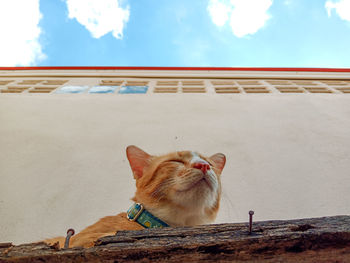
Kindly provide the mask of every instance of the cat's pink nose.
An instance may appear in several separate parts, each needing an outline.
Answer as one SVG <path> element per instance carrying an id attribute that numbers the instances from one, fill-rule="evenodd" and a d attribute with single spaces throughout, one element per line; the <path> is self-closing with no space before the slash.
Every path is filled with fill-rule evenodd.
<path id="1" fill-rule="evenodd" d="M 205 174 L 209 169 L 210 171 L 210 166 L 207 162 L 203 161 L 196 161 L 196 162 L 192 164 L 192 167 L 200 170 Z"/>

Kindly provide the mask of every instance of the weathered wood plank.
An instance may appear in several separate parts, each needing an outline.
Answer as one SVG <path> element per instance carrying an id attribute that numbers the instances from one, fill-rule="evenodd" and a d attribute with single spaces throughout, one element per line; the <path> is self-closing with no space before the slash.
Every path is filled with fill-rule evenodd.
<path id="1" fill-rule="evenodd" d="M 6 248 L 0 248 L 0 262 L 132 262 L 139 261 L 146 262 L 195 262 L 199 261 L 212 262 L 252 261 L 279 262 L 350 262 L 350 216 L 337 216 L 331 217 L 282 221 L 267 221 L 254 223 L 252 236 L 248 234 L 248 224 L 226 224 L 199 226 L 191 228 L 177 228 L 149 229 L 137 231 L 119 231 L 117 235 L 102 238 L 96 243 L 95 247 L 86 249 L 78 248 L 60 250 L 42 243 L 28 244 Z"/>

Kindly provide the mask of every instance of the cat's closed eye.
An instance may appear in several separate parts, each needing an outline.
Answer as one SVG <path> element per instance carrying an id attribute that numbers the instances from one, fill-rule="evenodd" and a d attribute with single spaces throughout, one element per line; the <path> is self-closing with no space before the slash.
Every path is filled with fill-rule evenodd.
<path id="1" fill-rule="evenodd" d="M 173 159 L 175 160 L 169 160 L 169 162 L 174 162 L 178 163 L 185 164 L 184 161 L 180 160 Z"/>

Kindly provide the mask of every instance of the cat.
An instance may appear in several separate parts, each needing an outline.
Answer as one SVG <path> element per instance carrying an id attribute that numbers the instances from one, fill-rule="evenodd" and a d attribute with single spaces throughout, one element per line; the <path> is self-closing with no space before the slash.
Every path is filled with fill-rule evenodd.
<path id="1" fill-rule="evenodd" d="M 150 155 L 136 146 L 131 145 L 127 147 L 126 152 L 134 178 L 136 181 L 136 190 L 135 195 L 132 199 L 135 203 L 139 203 L 150 213 L 166 225 L 173 227 L 186 226 L 192 226 L 211 223 L 215 220 L 220 205 L 221 189 L 221 183 L 220 176 L 226 162 L 226 158 L 224 154 L 220 153 L 215 154 L 210 157 L 205 157 L 197 152 L 187 151 L 182 151 L 174 152 L 160 156 L 154 156 Z M 86 228 L 70 239 L 70 247 L 93 247 L 96 240 L 104 236 L 115 235 L 118 230 L 140 230 L 145 228 L 137 222 L 129 220 L 126 212 L 113 216 L 109 216 L 102 218 L 94 224 Z M 43 241 L 49 244 L 53 244 L 59 241 L 59 247 L 63 248 L 65 237 L 59 237 Z"/>

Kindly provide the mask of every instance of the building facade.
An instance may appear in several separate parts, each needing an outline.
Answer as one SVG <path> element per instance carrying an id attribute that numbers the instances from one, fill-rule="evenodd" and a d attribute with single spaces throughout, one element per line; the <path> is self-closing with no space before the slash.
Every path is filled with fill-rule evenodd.
<path id="1" fill-rule="evenodd" d="M 257 68 L 253 69 L 217 68 L 166 68 L 144 67 L 97 67 L 93 68 L 85 67 L 58 67 L 34 68 L 2 68 L 1 72 L 0 89 L 1 93 L 103 93 L 126 94 L 136 93 L 141 94 L 164 93 L 199 93 L 222 94 L 279 93 L 350 93 L 349 70 L 345 69 L 309 69 Z"/>
<path id="2" fill-rule="evenodd" d="M 22 243 L 65 234 L 66 230 L 71 227 L 78 231 L 102 217 L 125 211 L 129 206 L 135 189 L 134 182 L 125 154 L 125 148 L 133 143 L 153 155 L 179 150 L 194 150 L 206 155 L 222 152 L 228 159 L 222 175 L 223 193 L 220 212 L 216 222 L 247 222 L 248 210 L 255 210 L 255 220 L 284 219 L 349 214 L 350 184 L 350 69 L 206 68 L 85 67 L 56 67 L 52 68 L 0 68 L 0 242 Z"/>

